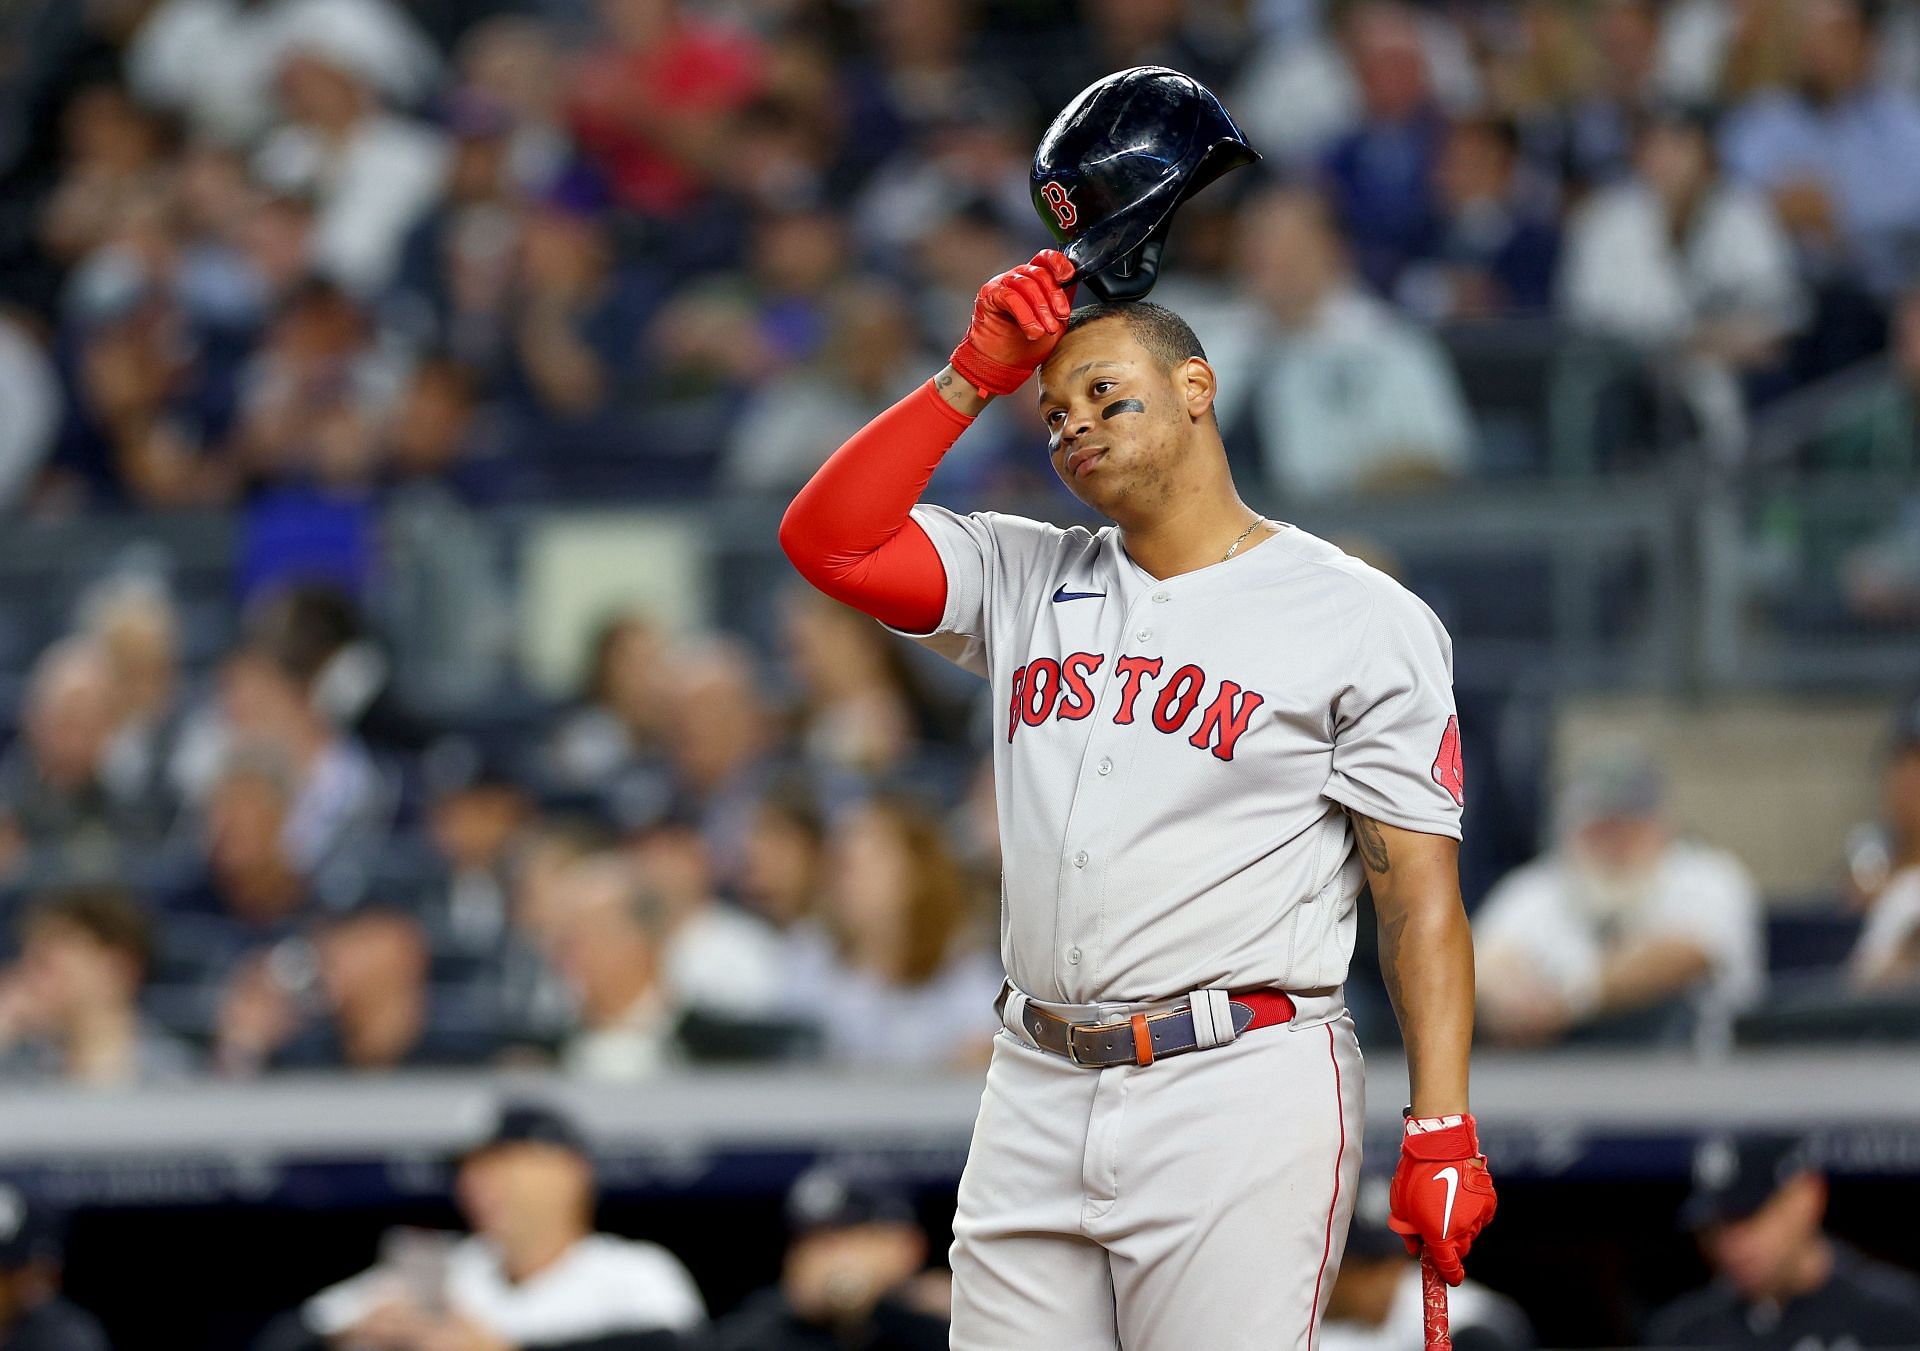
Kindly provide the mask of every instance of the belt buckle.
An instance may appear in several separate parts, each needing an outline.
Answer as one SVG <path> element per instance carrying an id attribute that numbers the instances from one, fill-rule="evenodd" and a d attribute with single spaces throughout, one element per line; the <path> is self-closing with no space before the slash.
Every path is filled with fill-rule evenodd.
<path id="1" fill-rule="evenodd" d="M 1070 1063 L 1077 1067 L 1083 1067 L 1083 1063 L 1078 1056 L 1075 1034 L 1085 1025 L 1068 1021 L 1065 1039 L 1066 1055 Z"/>

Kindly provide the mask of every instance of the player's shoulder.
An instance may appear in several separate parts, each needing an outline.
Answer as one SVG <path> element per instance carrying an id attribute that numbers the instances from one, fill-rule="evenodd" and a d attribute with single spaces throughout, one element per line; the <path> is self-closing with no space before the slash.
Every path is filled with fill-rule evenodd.
<path id="1" fill-rule="evenodd" d="M 1097 550 L 1111 531 L 1111 526 L 1093 530 L 1081 525 L 1064 526 L 1022 515 L 992 511 L 976 511 L 962 514 L 937 504 L 921 503 L 912 509 L 923 525 L 962 531 L 979 539 L 992 542 L 996 551 L 1005 554 L 1068 553 Z"/>
<path id="2" fill-rule="evenodd" d="M 1291 526 L 1275 535 L 1264 548 L 1275 548 L 1301 572 L 1346 593 L 1349 599 L 1392 627 L 1414 626 L 1429 628 L 1445 638 L 1444 626 L 1426 602 L 1394 577 L 1376 565 L 1312 533 Z"/>

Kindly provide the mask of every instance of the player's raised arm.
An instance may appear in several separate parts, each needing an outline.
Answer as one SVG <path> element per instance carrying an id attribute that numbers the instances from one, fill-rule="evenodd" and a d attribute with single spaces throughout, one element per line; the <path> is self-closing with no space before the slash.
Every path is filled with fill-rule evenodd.
<path id="1" fill-rule="evenodd" d="M 993 397 L 1017 390 L 1051 351 L 1065 329 L 1072 302 L 1066 286 L 1074 271 L 1064 255 L 1052 250 L 987 282 L 979 292 L 969 329 L 944 370 L 859 431 L 827 460 L 789 505 L 780 529 L 781 546 L 798 571 L 819 590 L 893 627 L 924 633 L 939 625 L 946 597 L 945 571 L 933 544 L 909 514 L 945 452 Z"/>
<path id="2" fill-rule="evenodd" d="M 1378 917 L 1381 970 L 1404 1037 L 1411 1092 L 1410 1114 L 1391 1190 L 1391 1226 L 1406 1238 L 1410 1252 L 1428 1252 L 1449 1284 L 1463 1280 L 1463 1259 L 1475 1236 L 1493 1214 L 1496 1196 L 1480 1152 L 1468 1097 L 1468 1070 L 1474 1006 L 1473 948 L 1458 883 L 1458 842 L 1450 837 L 1398 828 L 1350 811 Z"/>

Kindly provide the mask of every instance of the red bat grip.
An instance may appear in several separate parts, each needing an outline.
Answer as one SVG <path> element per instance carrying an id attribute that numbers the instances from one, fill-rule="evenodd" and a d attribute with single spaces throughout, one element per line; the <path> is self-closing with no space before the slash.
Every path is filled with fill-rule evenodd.
<path id="1" fill-rule="evenodd" d="M 1423 1255 L 1420 1263 L 1423 1288 L 1425 1351 L 1451 1351 L 1447 1285 L 1430 1256 Z"/>

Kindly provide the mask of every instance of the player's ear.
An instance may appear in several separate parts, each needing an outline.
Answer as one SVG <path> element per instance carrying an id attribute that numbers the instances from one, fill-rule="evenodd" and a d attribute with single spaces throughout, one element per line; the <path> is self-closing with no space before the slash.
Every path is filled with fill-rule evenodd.
<path id="1" fill-rule="evenodd" d="M 1202 420 L 1213 406 L 1216 393 L 1215 375 L 1210 365 L 1202 358 L 1188 358 L 1175 373 L 1176 389 L 1183 399 L 1190 418 L 1195 421 Z"/>

